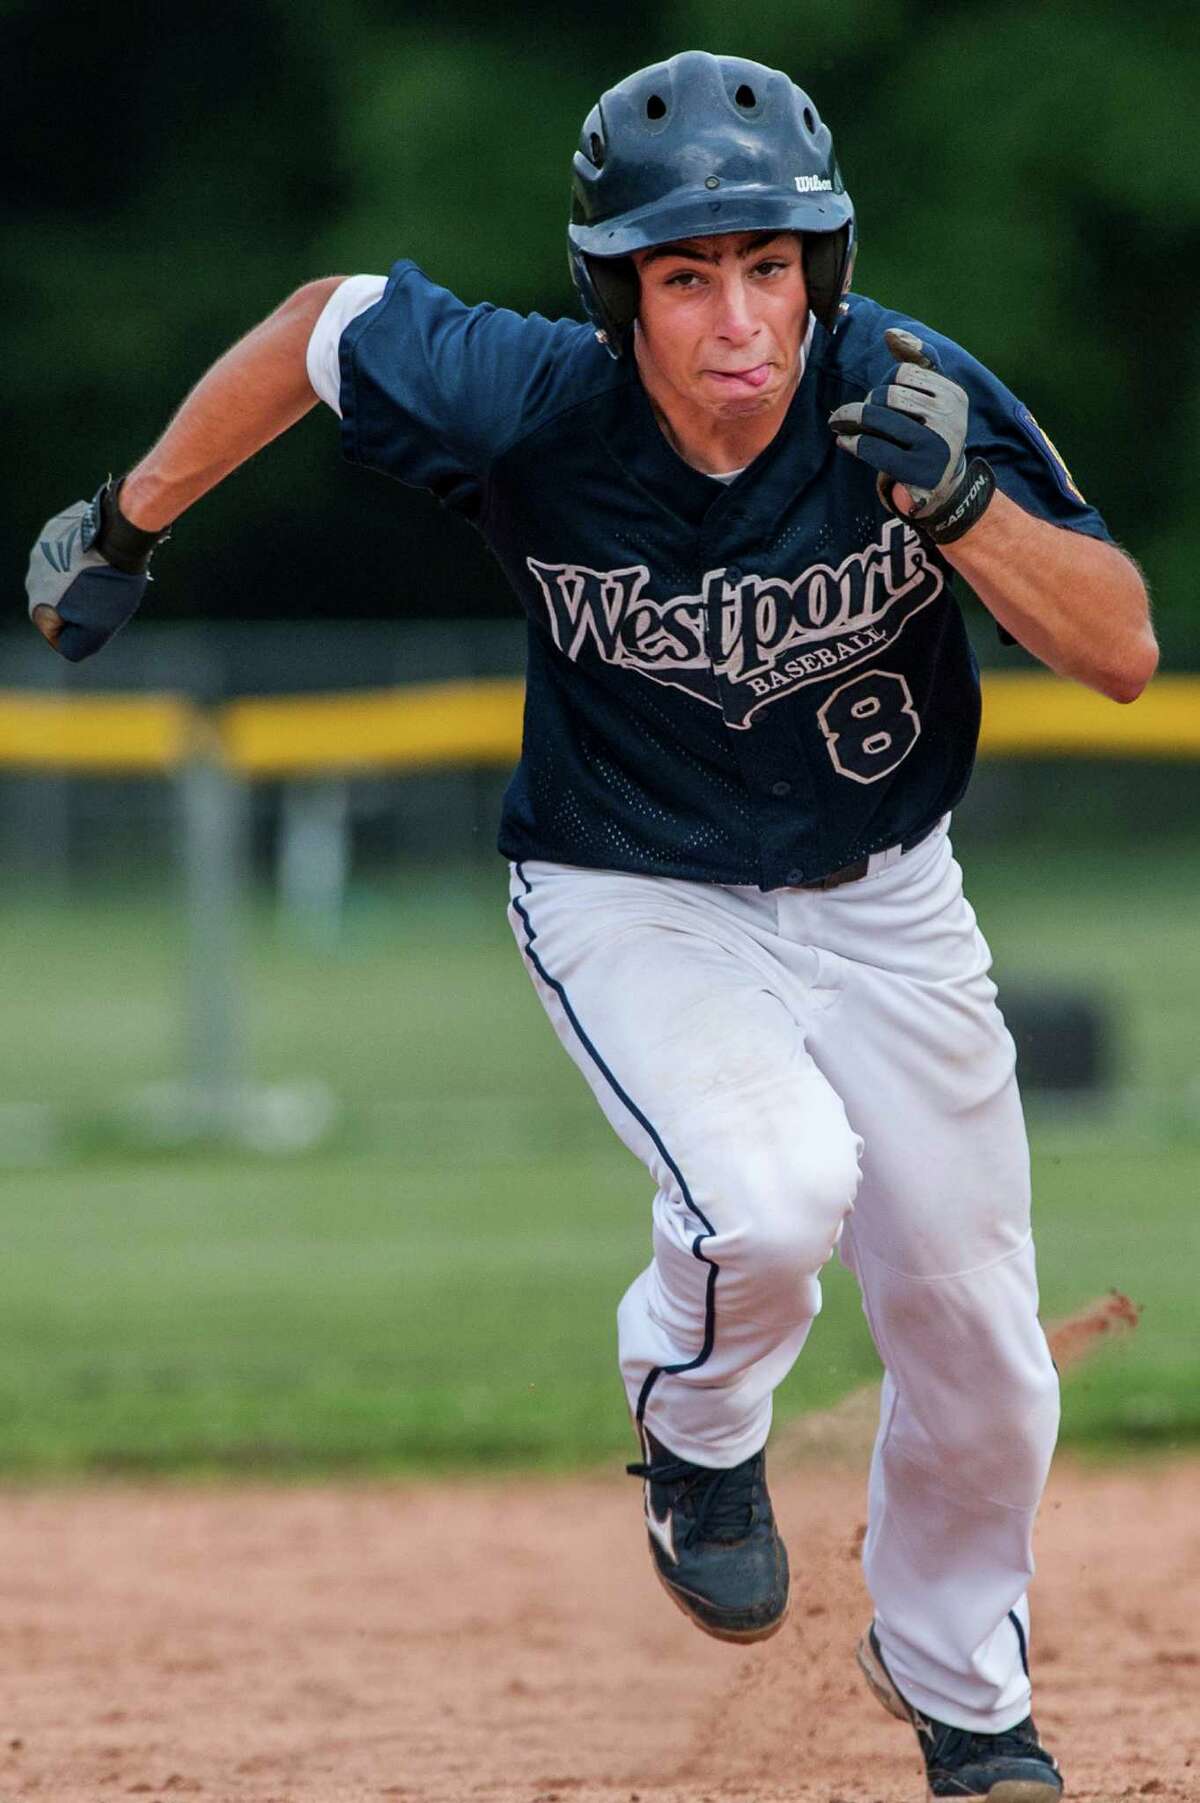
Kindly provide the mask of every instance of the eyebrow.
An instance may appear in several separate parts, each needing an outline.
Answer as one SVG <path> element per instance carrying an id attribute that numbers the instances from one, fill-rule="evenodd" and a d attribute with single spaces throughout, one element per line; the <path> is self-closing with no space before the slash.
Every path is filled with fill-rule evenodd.
<path id="1" fill-rule="evenodd" d="M 675 257 L 701 263 L 718 263 L 721 259 L 713 254 L 691 249 L 681 244 L 667 244 L 650 248 L 642 261 L 641 267 L 645 268 L 654 261 L 669 257 Z M 739 260 L 744 260 L 784 235 L 782 230 L 758 233 L 737 253 Z"/>

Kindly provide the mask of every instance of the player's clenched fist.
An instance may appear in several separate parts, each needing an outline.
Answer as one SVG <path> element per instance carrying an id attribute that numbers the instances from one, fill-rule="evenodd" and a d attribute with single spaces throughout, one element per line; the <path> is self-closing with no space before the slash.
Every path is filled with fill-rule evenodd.
<path id="1" fill-rule="evenodd" d="M 965 390 L 938 370 L 935 352 L 912 333 L 894 328 L 885 332 L 885 342 L 899 363 L 887 381 L 871 390 L 865 401 L 841 406 L 828 419 L 839 446 L 876 468 L 879 497 L 891 508 L 893 485 L 903 482 L 912 500 L 909 517 L 939 544 L 959 538 L 981 515 L 995 490 L 994 476 L 988 463 L 976 457 L 968 465 L 965 454 L 969 405 Z"/>
<path id="2" fill-rule="evenodd" d="M 115 485 L 109 480 L 89 504 L 79 500 L 45 523 L 32 549 L 26 583 L 30 616 L 49 643 L 67 659 L 76 663 L 98 651 L 135 614 L 150 579 L 147 568 L 154 545 L 166 534 L 138 529 L 120 513 Z"/>

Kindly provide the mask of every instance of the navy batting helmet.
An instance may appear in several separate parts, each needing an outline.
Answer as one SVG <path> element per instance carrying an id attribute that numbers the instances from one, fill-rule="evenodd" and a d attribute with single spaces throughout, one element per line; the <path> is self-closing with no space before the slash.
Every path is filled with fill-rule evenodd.
<path id="1" fill-rule="evenodd" d="M 639 289 L 631 252 L 682 239 L 740 231 L 785 230 L 800 232 L 810 305 L 826 329 L 834 331 L 851 276 L 855 245 L 854 208 L 841 180 L 829 133 L 810 98 L 783 73 L 744 59 L 688 51 L 636 72 L 605 93 L 586 118 L 573 162 L 572 208 L 568 232 L 572 277 L 588 315 L 614 357 L 623 354 L 637 310 Z"/>

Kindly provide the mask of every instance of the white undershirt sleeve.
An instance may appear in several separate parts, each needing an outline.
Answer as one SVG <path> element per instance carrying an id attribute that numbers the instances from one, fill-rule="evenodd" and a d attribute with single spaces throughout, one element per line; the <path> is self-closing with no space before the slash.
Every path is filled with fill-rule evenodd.
<path id="1" fill-rule="evenodd" d="M 351 321 L 378 301 L 386 288 L 386 277 L 364 274 L 349 277 L 334 290 L 316 322 L 307 347 L 306 364 L 309 381 L 316 395 L 341 417 L 339 344 L 342 334 Z"/>

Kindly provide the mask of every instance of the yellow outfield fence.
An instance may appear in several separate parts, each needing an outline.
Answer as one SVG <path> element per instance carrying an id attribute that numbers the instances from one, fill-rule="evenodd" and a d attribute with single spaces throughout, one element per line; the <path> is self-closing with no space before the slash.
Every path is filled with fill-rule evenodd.
<path id="1" fill-rule="evenodd" d="M 987 756 L 1061 756 L 1169 759 L 1200 758 L 1200 678 L 1188 676 L 1161 676 L 1131 705 L 1119 705 L 1082 686 L 1053 677 L 1033 673 L 985 676 L 983 684 L 983 727 L 979 752 Z"/>
<path id="2" fill-rule="evenodd" d="M 173 695 L 49 695 L 27 691 L 0 691 L 0 767 L 86 774 L 149 774 L 170 772 L 203 755 L 248 780 L 514 764 L 520 752 L 524 684 L 518 677 L 407 685 L 387 690 L 242 700 L 206 710 Z M 985 676 L 981 756 L 1027 757 L 1056 756 L 1183 760 L 1200 757 L 1200 677 L 1162 676 L 1131 706 L 1121 706 L 1077 685 L 1040 673 Z"/>
<path id="3" fill-rule="evenodd" d="M 98 774 L 150 774 L 174 770 L 188 759 L 199 723 L 197 712 L 182 699 L 169 696 L 62 696 L 20 691 L 0 692 L 0 767 Z"/>
<path id="4" fill-rule="evenodd" d="M 524 684 L 518 677 L 411 685 L 382 691 L 241 701 L 227 705 L 218 716 L 222 744 L 230 765 L 250 777 L 311 776 L 325 773 L 376 770 L 397 771 L 515 763 L 520 753 Z"/>

